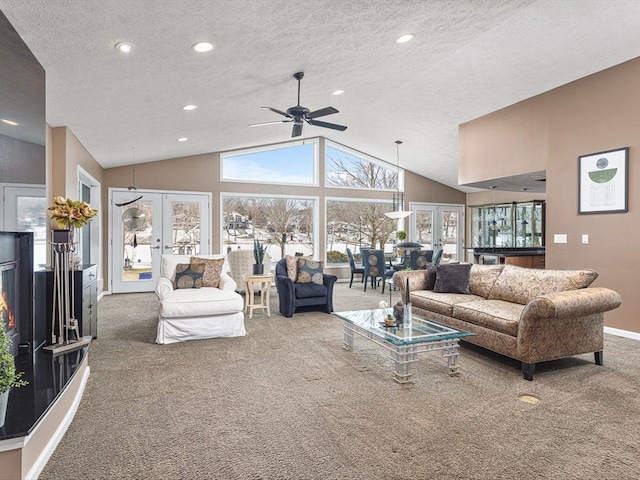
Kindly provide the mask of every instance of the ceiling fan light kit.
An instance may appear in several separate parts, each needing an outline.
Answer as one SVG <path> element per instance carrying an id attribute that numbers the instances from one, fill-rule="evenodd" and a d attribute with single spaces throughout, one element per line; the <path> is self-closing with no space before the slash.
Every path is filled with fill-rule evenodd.
<path id="1" fill-rule="evenodd" d="M 270 125 L 278 123 L 293 123 L 292 137 L 297 137 L 302 135 L 303 126 L 305 122 L 310 125 L 333 129 L 334 130 L 343 131 L 348 128 L 342 125 L 316 120 L 315 119 L 321 117 L 337 113 L 340 111 L 330 106 L 315 111 L 311 111 L 307 108 L 300 105 L 300 85 L 301 80 L 304 76 L 304 72 L 297 72 L 292 76 L 298 81 L 298 101 L 296 106 L 288 108 L 285 112 L 271 107 L 262 107 L 287 118 L 284 120 L 259 123 L 248 125 L 251 126 L 259 126 Z"/>

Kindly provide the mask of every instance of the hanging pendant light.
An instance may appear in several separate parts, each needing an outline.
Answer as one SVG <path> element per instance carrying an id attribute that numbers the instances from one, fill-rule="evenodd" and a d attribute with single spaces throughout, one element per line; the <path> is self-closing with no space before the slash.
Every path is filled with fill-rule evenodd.
<path id="1" fill-rule="evenodd" d="M 393 211 L 384 213 L 387 217 L 398 220 L 399 219 L 403 219 L 407 217 L 413 212 L 404 210 L 404 193 L 400 191 L 399 181 L 400 177 L 399 156 L 399 145 L 403 143 L 402 141 L 396 139 L 397 159 L 397 187 L 395 192 L 393 192 L 393 198 L 392 203 L 393 207 Z"/>

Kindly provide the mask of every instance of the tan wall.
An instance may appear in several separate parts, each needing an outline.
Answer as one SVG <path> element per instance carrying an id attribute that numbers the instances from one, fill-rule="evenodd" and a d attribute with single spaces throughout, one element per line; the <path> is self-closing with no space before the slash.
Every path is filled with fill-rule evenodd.
<path id="1" fill-rule="evenodd" d="M 640 333 L 640 321 L 636 314 L 640 306 L 640 297 L 636 292 L 640 264 L 635 238 L 640 212 L 640 196 L 635 194 L 640 186 L 639 154 L 640 150 L 640 96 L 637 91 L 640 80 L 640 62 L 639 58 L 576 81 L 536 97 L 461 126 L 461 145 L 465 158 L 460 167 L 460 179 L 467 181 L 489 180 L 492 173 L 497 177 L 537 170 L 547 170 L 546 234 L 547 268 L 593 268 L 601 274 L 593 285 L 608 287 L 620 292 L 623 298 L 622 307 L 605 315 L 606 326 Z M 578 169 L 577 156 L 613 149 L 629 146 L 629 213 L 578 215 Z M 568 244 L 553 244 L 554 233 L 568 234 Z M 581 245 L 581 234 L 589 234 L 589 245 Z M 487 145 L 480 147 L 480 132 L 484 132 Z M 521 165 L 505 167 L 506 159 Z M 530 117 L 530 122 L 514 122 L 514 118 L 524 119 Z M 477 145 L 481 154 L 476 156 L 473 150 Z M 540 158 L 546 158 L 546 162 L 540 163 Z"/>
<path id="2" fill-rule="evenodd" d="M 84 147 L 70 129 L 66 127 L 51 128 L 51 163 L 52 167 L 51 182 L 51 199 L 56 196 L 70 197 L 74 199 L 78 199 L 78 166 L 82 168 L 99 182 L 103 182 L 103 168 Z"/>
<path id="3" fill-rule="evenodd" d="M 223 250 L 220 241 L 220 192 L 256 194 L 268 194 L 314 196 L 319 197 L 320 206 L 319 225 L 319 258 L 324 258 L 325 252 L 326 220 L 324 216 L 324 203 L 326 197 L 370 198 L 390 201 L 392 193 L 388 192 L 363 191 L 355 189 L 329 188 L 324 187 L 324 164 L 320 164 L 319 175 L 321 187 L 305 187 L 229 182 L 221 182 L 219 178 L 220 166 L 220 153 L 212 153 L 202 155 L 165 160 L 135 165 L 135 186 L 140 189 L 191 191 L 212 193 L 212 252 L 219 253 Z M 465 199 L 464 193 L 411 172 L 406 172 L 406 202 L 414 201 L 464 204 Z M 108 188 L 125 188 L 133 183 L 133 166 L 124 166 L 104 170 L 103 205 L 107 205 Z M 328 270 L 342 278 L 348 278 L 349 267 Z M 320 137 L 320 148 L 322 152 L 324 139 Z M 104 256 L 105 266 L 107 261 L 107 252 Z"/>

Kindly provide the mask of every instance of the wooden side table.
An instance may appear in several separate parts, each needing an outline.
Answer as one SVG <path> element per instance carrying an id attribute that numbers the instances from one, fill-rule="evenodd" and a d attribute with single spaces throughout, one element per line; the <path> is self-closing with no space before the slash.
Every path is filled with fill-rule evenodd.
<path id="1" fill-rule="evenodd" d="M 249 310 L 249 318 L 252 318 L 253 312 L 256 309 L 266 309 L 268 318 L 270 315 L 270 307 L 269 303 L 270 299 L 270 291 L 273 278 L 271 275 L 243 275 L 246 286 L 245 307 L 245 315 Z M 254 293 L 256 288 L 256 284 L 260 290 L 260 303 L 256 305 Z"/>

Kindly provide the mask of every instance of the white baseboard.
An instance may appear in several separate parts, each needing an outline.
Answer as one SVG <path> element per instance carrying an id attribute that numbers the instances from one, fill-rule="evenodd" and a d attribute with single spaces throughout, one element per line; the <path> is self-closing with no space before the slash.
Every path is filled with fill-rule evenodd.
<path id="1" fill-rule="evenodd" d="M 640 333 L 633 332 L 604 326 L 604 332 L 610 334 L 618 336 L 632 339 L 640 341 Z"/>

